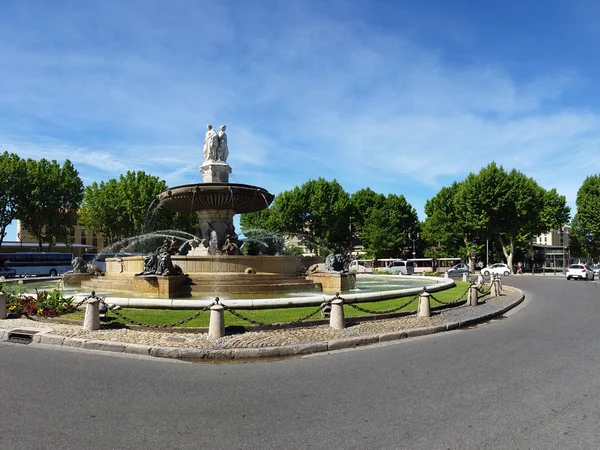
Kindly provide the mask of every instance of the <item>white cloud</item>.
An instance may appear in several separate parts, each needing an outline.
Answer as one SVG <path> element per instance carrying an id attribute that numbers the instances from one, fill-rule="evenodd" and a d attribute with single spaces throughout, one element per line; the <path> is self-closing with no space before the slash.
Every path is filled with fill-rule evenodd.
<path id="1" fill-rule="evenodd" d="M 263 184 L 272 191 L 319 177 L 336 178 L 350 191 L 359 185 L 402 193 L 414 204 L 423 204 L 423 192 L 430 192 L 450 178 L 460 179 L 494 160 L 508 167 L 520 169 L 547 187 L 560 186 L 573 203 L 573 185 L 578 187 L 588 174 L 599 171 L 598 163 L 569 155 L 599 151 L 600 117 L 592 109 L 561 106 L 561 99 L 584 81 L 576 68 L 515 76 L 503 62 L 485 54 L 460 63 L 450 60 L 439 46 L 418 44 L 398 31 L 374 27 L 358 18 L 341 20 L 331 11 L 286 1 L 258 9 L 245 4 L 200 6 L 195 2 L 178 2 L 163 10 L 157 2 L 98 2 L 89 11 L 82 7 L 66 12 L 57 9 L 35 19 L 38 26 L 23 26 L 25 22 L 0 20 L 0 24 L 13 41 L 0 41 L 0 56 L 11 63 L 0 66 L 0 146 L 28 157 L 70 158 L 87 179 L 114 177 L 127 170 L 145 170 L 177 185 L 198 180 L 206 122 L 228 125 L 232 182 Z M 555 175 L 570 172 L 568 182 Z"/>

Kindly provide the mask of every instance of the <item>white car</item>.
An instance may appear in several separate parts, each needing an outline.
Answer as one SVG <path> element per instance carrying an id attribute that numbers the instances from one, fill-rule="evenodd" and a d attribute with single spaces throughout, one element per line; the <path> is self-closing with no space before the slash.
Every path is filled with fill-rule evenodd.
<path id="1" fill-rule="evenodd" d="M 508 276 L 512 273 L 508 265 L 503 263 L 496 263 L 481 269 L 481 273 L 485 278 L 493 274 L 505 276 Z"/>
<path id="2" fill-rule="evenodd" d="M 584 264 L 571 264 L 566 271 L 566 277 L 568 281 L 572 278 L 577 279 L 587 280 L 589 279 L 594 280 L 594 271 Z"/>

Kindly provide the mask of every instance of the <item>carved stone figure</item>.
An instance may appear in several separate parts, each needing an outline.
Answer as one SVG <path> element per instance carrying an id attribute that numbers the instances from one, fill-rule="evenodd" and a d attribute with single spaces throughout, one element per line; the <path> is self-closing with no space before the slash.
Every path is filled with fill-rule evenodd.
<path id="1" fill-rule="evenodd" d="M 343 272 L 346 260 L 343 254 L 332 254 L 327 255 L 325 262 L 325 266 L 328 272 Z"/>
<path id="2" fill-rule="evenodd" d="M 218 132 L 219 140 L 219 145 L 217 157 L 218 161 L 226 162 L 228 157 L 229 152 L 228 148 L 227 139 L 226 129 L 226 125 L 221 125 L 219 134 Z"/>
<path id="3" fill-rule="evenodd" d="M 157 275 L 170 276 L 175 275 L 179 275 L 183 272 L 180 267 L 172 263 L 171 256 L 168 252 L 163 252 L 158 255 L 158 262 L 157 267 L 155 273 Z"/>
<path id="4" fill-rule="evenodd" d="M 144 257 L 144 268 L 142 272 L 135 274 L 136 275 L 155 275 L 158 264 L 158 258 L 156 254 L 152 253 Z"/>
<path id="5" fill-rule="evenodd" d="M 204 146 L 203 150 L 205 161 L 215 161 L 218 159 L 219 141 L 219 137 L 211 125 L 207 123 L 207 131 L 205 137 Z"/>
<path id="6" fill-rule="evenodd" d="M 73 259 L 71 263 L 73 267 L 72 271 L 69 272 L 71 273 L 86 273 L 88 272 L 87 268 L 87 264 L 85 260 L 81 257 L 77 257 Z"/>
<path id="7" fill-rule="evenodd" d="M 239 248 L 238 241 L 235 237 L 231 235 L 227 235 L 226 241 L 225 242 L 222 248 L 222 252 L 226 254 L 227 255 L 235 255 L 239 254 Z"/>

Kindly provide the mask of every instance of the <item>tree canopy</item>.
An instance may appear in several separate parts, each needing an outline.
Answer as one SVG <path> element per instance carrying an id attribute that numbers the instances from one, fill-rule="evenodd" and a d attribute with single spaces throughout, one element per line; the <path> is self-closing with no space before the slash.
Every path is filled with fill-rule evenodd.
<path id="1" fill-rule="evenodd" d="M 600 175 L 594 175 L 586 178 L 578 191 L 576 199 L 577 210 L 570 235 L 570 240 L 578 244 L 583 256 L 594 257 L 600 255 Z"/>
<path id="2" fill-rule="evenodd" d="M 496 239 L 500 245 L 508 264 L 512 266 L 512 259 L 517 246 L 529 246 L 533 236 L 565 225 L 569 219 L 569 209 L 566 205 L 566 198 L 558 194 L 555 189 L 546 191 L 531 178 L 513 168 L 509 173 L 495 163 L 491 163 L 476 174 L 472 173 L 463 181 L 441 191 L 426 206 L 427 217 L 424 226 L 428 237 L 438 238 L 440 242 L 451 247 L 455 242 L 451 239 L 452 233 L 464 239 L 466 254 L 472 249 L 481 248 L 486 239 Z M 443 224 L 444 217 L 453 223 Z"/>
<path id="3" fill-rule="evenodd" d="M 24 163 L 24 172 L 19 172 L 24 175 L 21 186 L 22 190 L 18 196 L 17 218 L 21 220 L 23 226 L 36 238 L 41 249 L 45 242 L 49 251 L 56 242 L 69 242 L 67 230 L 77 222 L 77 213 L 83 197 L 83 184 L 77 171 L 68 159 L 61 167 L 55 160 L 51 161 L 44 159 L 37 161 L 29 159 Z"/>
<path id="4" fill-rule="evenodd" d="M 153 231 L 173 228 L 177 230 L 193 233 L 198 219 L 193 215 L 186 215 L 173 212 L 158 206 L 156 198 L 158 194 L 166 189 L 166 183 L 155 176 L 149 175 L 142 171 L 135 172 L 129 171 L 125 175 L 121 175 L 119 180 L 111 179 L 106 182 L 95 182 L 86 187 L 83 203 L 79 216 L 81 224 L 88 230 L 97 233 L 103 233 L 107 244 L 112 244 L 124 239 Z"/>

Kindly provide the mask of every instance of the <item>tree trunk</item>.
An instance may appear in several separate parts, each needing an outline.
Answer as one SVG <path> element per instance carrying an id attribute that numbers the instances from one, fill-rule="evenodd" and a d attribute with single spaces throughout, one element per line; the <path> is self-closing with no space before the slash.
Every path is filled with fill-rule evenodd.
<path id="1" fill-rule="evenodd" d="M 515 250 L 515 243 L 513 238 L 511 236 L 509 239 L 509 245 L 507 246 L 505 245 L 504 240 L 500 234 L 499 238 L 503 252 L 507 261 L 507 263 L 512 273 L 513 262 L 513 258 Z M 508 247 L 510 247 L 510 252 L 508 252 Z"/>

